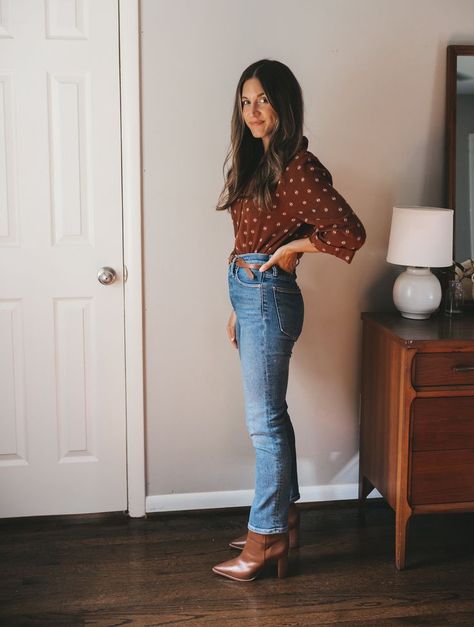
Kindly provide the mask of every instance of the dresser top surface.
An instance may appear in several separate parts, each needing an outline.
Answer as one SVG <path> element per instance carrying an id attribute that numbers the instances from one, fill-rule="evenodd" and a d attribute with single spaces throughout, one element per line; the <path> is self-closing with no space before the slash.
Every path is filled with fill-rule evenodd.
<path id="1" fill-rule="evenodd" d="M 385 329 L 401 340 L 411 342 L 438 341 L 442 340 L 451 341 L 455 340 L 474 341 L 474 316 L 470 313 L 454 318 L 447 317 L 439 313 L 431 316 L 428 320 L 415 320 L 403 318 L 399 312 L 363 312 L 361 315 L 362 320 L 380 325 Z"/>

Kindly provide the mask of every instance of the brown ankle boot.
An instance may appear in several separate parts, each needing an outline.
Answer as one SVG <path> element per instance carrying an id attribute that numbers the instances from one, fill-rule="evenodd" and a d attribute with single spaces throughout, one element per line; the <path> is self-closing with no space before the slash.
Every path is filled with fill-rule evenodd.
<path id="1" fill-rule="evenodd" d="M 292 549 L 300 547 L 299 545 L 300 512 L 295 503 L 290 503 L 288 516 L 289 538 L 289 548 Z M 242 535 L 229 543 L 230 547 L 241 550 L 244 548 L 247 537 L 247 533 Z"/>
<path id="2" fill-rule="evenodd" d="M 213 572 L 231 579 L 238 581 L 252 581 L 260 574 L 266 564 L 270 562 L 277 562 L 277 570 L 279 579 L 287 576 L 288 564 L 288 555 L 289 545 L 288 532 L 273 534 L 261 534 L 248 530 L 247 540 L 241 554 L 236 558 L 221 563 L 213 567 Z"/>

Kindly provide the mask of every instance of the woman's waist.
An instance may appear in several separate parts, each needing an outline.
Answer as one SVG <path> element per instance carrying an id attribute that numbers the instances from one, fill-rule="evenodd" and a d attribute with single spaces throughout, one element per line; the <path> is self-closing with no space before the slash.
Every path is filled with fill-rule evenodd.
<path id="1" fill-rule="evenodd" d="M 248 263 L 261 263 L 262 266 L 271 256 L 271 254 L 263 253 L 251 252 L 238 254 L 233 252 L 229 255 L 228 262 L 230 265 L 234 259 L 240 259 Z"/>
<path id="2" fill-rule="evenodd" d="M 241 283 L 243 282 L 250 285 L 263 282 L 274 281 L 282 281 L 286 284 L 296 282 L 296 271 L 289 272 L 281 268 L 278 264 L 274 264 L 262 273 L 259 269 L 264 263 L 270 259 L 272 255 L 264 253 L 244 253 L 229 257 L 228 275 L 237 279 Z"/>

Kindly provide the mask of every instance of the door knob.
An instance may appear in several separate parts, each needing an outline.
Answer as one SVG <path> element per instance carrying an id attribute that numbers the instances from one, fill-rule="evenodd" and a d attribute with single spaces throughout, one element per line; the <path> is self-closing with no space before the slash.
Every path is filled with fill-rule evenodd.
<path id="1" fill-rule="evenodd" d="M 100 283 L 104 285 L 108 285 L 112 283 L 116 280 L 117 276 L 115 270 L 110 267 L 102 267 L 98 272 L 98 279 Z"/>

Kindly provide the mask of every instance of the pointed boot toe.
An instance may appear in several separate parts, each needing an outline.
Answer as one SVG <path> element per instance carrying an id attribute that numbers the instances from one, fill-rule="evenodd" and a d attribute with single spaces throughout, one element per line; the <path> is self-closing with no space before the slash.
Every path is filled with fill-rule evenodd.
<path id="1" fill-rule="evenodd" d="M 214 573 L 236 581 L 251 581 L 256 578 L 257 574 L 253 573 L 248 574 L 247 570 L 248 570 L 247 564 L 243 564 L 241 558 L 234 558 L 234 559 L 226 561 L 216 565 L 211 569 Z"/>
<path id="2" fill-rule="evenodd" d="M 248 530 L 247 537 L 242 553 L 238 557 L 216 565 L 212 569 L 214 573 L 241 582 L 254 580 L 262 571 L 266 564 L 272 562 L 277 564 L 277 573 L 279 578 L 286 577 L 288 569 L 288 557 L 289 543 L 288 532 L 275 534 L 261 534 Z"/>

